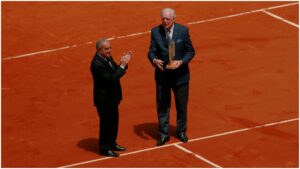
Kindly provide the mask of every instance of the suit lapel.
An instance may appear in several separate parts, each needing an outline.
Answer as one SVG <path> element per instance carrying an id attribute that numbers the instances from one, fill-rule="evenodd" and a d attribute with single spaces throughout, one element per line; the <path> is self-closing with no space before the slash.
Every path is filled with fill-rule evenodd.
<path id="1" fill-rule="evenodd" d="M 108 61 L 110 61 L 111 65 L 108 64 L 111 69 L 114 70 L 115 70 L 116 65 L 111 56 L 109 59 L 108 57 Z"/>
<path id="2" fill-rule="evenodd" d="M 112 68 L 107 61 L 105 59 L 100 56 L 96 54 L 96 56 L 98 59 L 103 65 L 104 66 L 109 69 L 112 70 L 114 70 L 113 66 L 114 68 L 114 64 L 112 60 L 110 60 L 112 65 Z"/>
<path id="3" fill-rule="evenodd" d="M 176 42 L 177 36 L 178 36 L 177 25 L 178 24 L 174 23 L 173 33 L 172 38 L 172 40 Z"/>
<path id="4" fill-rule="evenodd" d="M 163 26 L 161 24 L 159 28 L 159 29 L 161 37 L 162 40 L 165 46 L 168 46 L 168 42 L 166 33 Z"/>

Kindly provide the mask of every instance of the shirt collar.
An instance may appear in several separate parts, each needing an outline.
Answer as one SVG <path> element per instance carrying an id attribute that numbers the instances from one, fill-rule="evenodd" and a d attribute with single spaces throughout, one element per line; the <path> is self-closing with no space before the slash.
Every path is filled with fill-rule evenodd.
<path id="1" fill-rule="evenodd" d="M 171 26 L 170 30 L 171 35 L 173 32 L 175 23 L 173 23 L 172 28 Z M 165 29 L 166 34 L 167 33 L 167 29 Z"/>
<path id="2" fill-rule="evenodd" d="M 98 56 L 106 61 L 109 59 L 101 55 L 97 52 L 97 56 Z"/>

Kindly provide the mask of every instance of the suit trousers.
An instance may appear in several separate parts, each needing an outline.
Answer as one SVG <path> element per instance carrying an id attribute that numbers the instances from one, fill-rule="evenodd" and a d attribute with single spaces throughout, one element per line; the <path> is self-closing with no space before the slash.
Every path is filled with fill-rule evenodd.
<path id="1" fill-rule="evenodd" d="M 177 115 L 177 120 L 176 133 L 178 134 L 183 132 L 185 133 L 187 129 L 187 107 L 189 91 L 189 83 L 184 83 L 186 84 L 178 85 L 164 85 L 156 84 L 156 98 L 157 110 L 159 125 L 159 132 L 161 137 L 165 137 L 169 136 L 169 121 L 170 115 L 169 115 L 171 103 L 171 90 L 172 88 L 174 94 L 176 107 Z"/>
<path id="2" fill-rule="evenodd" d="M 95 106 L 97 107 L 97 111 L 100 119 L 99 130 L 99 145 L 100 151 L 103 150 L 108 150 L 112 148 L 112 146 L 116 145 L 116 141 L 118 132 L 119 116 L 119 114 L 118 105 L 103 105 L 99 106 Z"/>

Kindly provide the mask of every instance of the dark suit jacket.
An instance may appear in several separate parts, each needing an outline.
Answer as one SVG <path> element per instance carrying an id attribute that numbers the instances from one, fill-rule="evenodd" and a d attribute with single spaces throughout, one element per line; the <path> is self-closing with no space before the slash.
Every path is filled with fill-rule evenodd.
<path id="1" fill-rule="evenodd" d="M 90 67 L 94 82 L 94 105 L 96 106 L 107 105 L 107 104 L 112 105 L 118 105 L 122 99 L 122 94 L 120 82 L 120 78 L 124 75 L 127 68 L 127 65 L 125 70 L 118 66 L 113 60 L 114 59 L 110 58 L 111 64 L 112 62 L 112 68 L 105 60 L 99 56 L 96 53 L 91 63 Z"/>
<path id="2" fill-rule="evenodd" d="M 192 43 L 190 39 L 189 32 L 188 28 L 182 25 L 175 23 L 174 26 L 172 40 L 175 41 L 176 48 L 175 53 L 175 60 L 182 60 L 183 64 L 178 68 L 174 70 L 167 70 L 161 71 L 156 67 L 155 74 L 155 79 L 158 84 L 164 84 L 165 82 L 169 82 L 176 85 L 184 84 L 189 82 L 190 77 L 188 64 L 190 60 L 194 57 L 195 53 Z M 164 61 L 164 66 L 168 64 L 169 60 L 168 55 L 168 42 L 166 38 L 166 34 L 163 25 L 158 25 L 160 26 L 154 27 L 151 31 L 151 39 L 149 52 L 148 57 L 151 63 L 155 66 L 152 62 L 155 57 Z"/>

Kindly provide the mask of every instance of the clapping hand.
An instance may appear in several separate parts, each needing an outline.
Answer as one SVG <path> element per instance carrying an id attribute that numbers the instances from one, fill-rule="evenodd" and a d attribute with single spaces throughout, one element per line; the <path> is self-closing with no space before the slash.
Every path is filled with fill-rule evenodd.
<path id="1" fill-rule="evenodd" d="M 130 61 L 132 56 L 132 52 L 130 51 L 126 52 L 128 53 L 124 53 L 124 54 L 121 58 L 121 65 L 126 66 L 129 62 Z"/>

